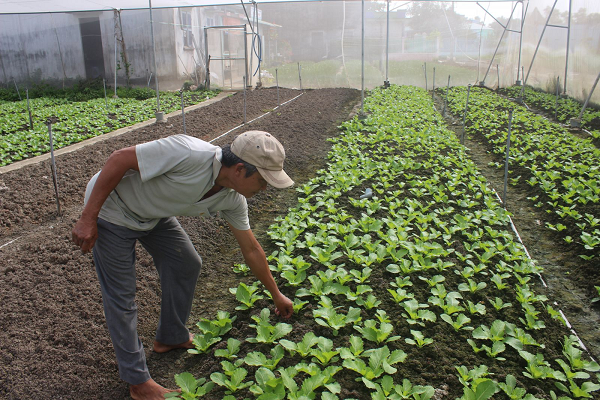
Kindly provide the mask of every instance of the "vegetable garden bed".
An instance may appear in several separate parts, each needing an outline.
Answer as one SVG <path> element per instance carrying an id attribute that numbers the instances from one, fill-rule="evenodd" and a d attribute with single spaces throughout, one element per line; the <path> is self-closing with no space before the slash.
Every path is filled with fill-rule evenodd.
<path id="1" fill-rule="evenodd" d="M 595 396 L 598 392 L 598 367 L 579 347 L 541 286 L 538 265 L 531 261 L 512 231 L 508 217 L 486 180 L 434 108 L 429 95 L 421 89 L 394 86 L 387 90 L 374 90 L 365 102 L 366 118 L 343 122 L 339 136 L 335 128 L 360 94 L 351 90 L 312 90 L 249 127 L 273 132 L 286 147 L 289 173 L 297 182 L 298 192 L 270 190 L 250 202 L 253 229 L 270 255 L 270 264 L 283 292 L 296 301 L 298 312 L 287 322 L 274 317 L 271 303 L 260 288 L 253 292 L 253 279 L 245 277 L 241 257 L 221 220 L 180 219 L 205 261 L 190 323 L 197 338 L 199 355 L 177 351 L 162 355 L 148 353 L 149 368 L 157 382 L 172 386 L 175 374 L 187 372 L 215 383 L 207 398 L 290 398 L 361 399 L 382 398 L 485 398 L 485 392 L 494 399 L 525 398 L 550 399 L 553 390 L 557 396 Z M 65 218 L 51 225 L 43 223 L 52 217 L 52 196 L 31 194 L 25 204 L 14 194 L 2 205 L 9 224 L 3 224 L 0 271 L 5 276 L 1 292 L 8 311 L 1 327 L 3 397 L 127 398 L 127 387 L 119 381 L 101 310 L 100 297 L 90 256 L 82 256 L 69 242 L 69 229 L 78 216 L 84 183 L 114 149 L 180 131 L 176 118 L 171 129 L 159 125 L 62 157 L 63 179 L 73 180 Z M 138 296 L 141 341 L 151 343 L 158 312 L 158 283 L 149 256 L 139 249 Z M 240 95 L 191 113 L 196 136 L 206 138 L 237 124 L 231 115 L 240 115 Z M 4 193 L 22 192 L 33 175 L 41 182 L 49 166 L 45 163 L 0 176 Z M 274 90 L 253 91 L 255 114 L 273 107 Z M 42 203 L 41 216 L 22 211 Z M 325 160 L 330 136 L 334 136 L 327 166 Z M 31 376 L 37 376 L 39 385 L 30 386 Z M 230 122 L 214 120 L 227 114 Z"/>

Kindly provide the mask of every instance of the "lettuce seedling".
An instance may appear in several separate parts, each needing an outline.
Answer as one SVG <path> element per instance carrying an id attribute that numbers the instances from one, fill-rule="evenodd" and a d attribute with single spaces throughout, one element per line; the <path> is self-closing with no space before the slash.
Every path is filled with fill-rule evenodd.
<path id="1" fill-rule="evenodd" d="M 227 389 L 226 393 L 231 394 L 250 386 L 254 383 L 252 382 L 243 382 L 248 372 L 245 368 L 237 367 L 227 361 L 222 361 L 221 363 L 224 369 L 224 373 L 216 372 L 212 373 L 210 377 L 213 382 L 220 386 L 222 386 Z"/>
<path id="2" fill-rule="evenodd" d="M 349 339 L 350 347 L 343 347 L 339 348 L 340 355 L 342 359 L 355 359 L 358 357 L 360 357 L 364 350 L 364 343 L 361 337 L 351 335 Z"/>
<path id="3" fill-rule="evenodd" d="M 192 343 L 195 348 L 186 350 L 189 354 L 199 354 L 206 353 L 213 344 L 218 343 L 221 339 L 221 337 L 214 337 L 210 332 L 203 335 L 195 334 Z"/>
<path id="4" fill-rule="evenodd" d="M 359 308 L 350 307 L 346 315 L 336 312 L 333 306 L 331 299 L 325 296 L 321 296 L 321 301 L 318 303 L 323 307 L 313 310 L 313 316 L 315 317 L 315 321 L 320 325 L 331 328 L 333 331 L 333 335 L 336 336 L 339 334 L 339 330 L 348 324 L 357 322 L 361 320 Z"/>
<path id="5" fill-rule="evenodd" d="M 227 333 L 232 327 L 232 323 L 236 320 L 237 316 L 231 317 L 229 312 L 223 311 L 217 311 L 217 320 L 211 320 L 204 318 L 195 325 L 205 334 L 210 333 L 213 337 L 221 336 Z"/>
<path id="6" fill-rule="evenodd" d="M 225 358 L 230 361 L 236 358 L 239 351 L 241 342 L 234 338 L 229 338 L 227 341 L 227 349 L 216 349 L 214 353 L 216 357 L 221 357 Z"/>
<path id="7" fill-rule="evenodd" d="M 279 344 L 287 350 L 293 355 L 298 354 L 303 358 L 304 358 L 310 355 L 313 347 L 317 344 L 318 340 L 317 336 L 312 332 L 307 332 L 304 336 L 301 342 L 296 343 L 286 339 L 280 339 Z"/>
<path id="8" fill-rule="evenodd" d="M 285 336 L 292 330 L 292 326 L 290 324 L 282 323 L 278 323 L 275 325 L 271 325 L 269 321 L 270 313 L 269 308 L 265 308 L 261 311 L 260 316 L 254 316 L 250 317 L 257 323 L 249 326 L 256 328 L 257 336 L 248 338 L 246 340 L 251 343 L 273 343 Z"/>
<path id="9" fill-rule="evenodd" d="M 243 304 L 241 304 L 234 309 L 238 310 L 247 310 L 253 307 L 255 302 L 259 300 L 265 298 L 258 293 L 259 288 L 258 287 L 259 283 L 258 281 L 253 284 L 249 286 L 242 282 L 240 282 L 238 288 L 231 288 L 229 289 L 231 293 L 236 295 L 236 299 Z"/>
<path id="10" fill-rule="evenodd" d="M 261 367 L 256 371 L 255 376 L 256 381 L 249 389 L 256 397 L 256 399 L 265 400 L 283 400 L 285 397 L 285 387 L 281 377 L 277 378 L 273 372 L 267 368 Z"/>
<path id="11" fill-rule="evenodd" d="M 285 352 L 282 346 L 276 345 L 270 352 L 271 358 L 269 359 L 261 352 L 251 352 L 245 357 L 244 361 L 247 365 L 254 366 L 260 366 L 266 368 L 270 370 L 274 370 L 279 362 L 284 356 Z"/>
<path id="12" fill-rule="evenodd" d="M 425 338 L 424 334 L 420 331 L 415 330 L 411 330 L 411 335 L 412 333 L 413 338 L 405 338 L 405 342 L 412 345 L 415 345 L 420 348 L 424 347 L 426 345 L 431 344 L 435 341 L 434 340 L 430 338 Z"/>
<path id="13" fill-rule="evenodd" d="M 401 350 L 395 350 L 390 353 L 389 348 L 385 346 L 381 348 L 369 350 L 364 353 L 368 358 L 368 365 L 362 359 L 358 358 L 354 359 L 350 358 L 343 360 L 343 366 L 358 373 L 363 377 L 371 381 L 379 377 L 384 373 L 393 374 L 397 372 L 397 369 L 391 366 L 399 362 L 403 362 L 408 355 Z M 362 378 L 357 378 L 358 382 Z"/>
<path id="14" fill-rule="evenodd" d="M 214 382 L 207 382 L 205 378 L 195 379 L 191 373 L 187 372 L 183 372 L 183 373 L 175 375 L 175 381 L 181 390 L 181 392 L 170 392 L 165 394 L 164 398 L 180 398 L 186 400 L 192 400 L 200 398 L 204 396 L 214 388 Z"/>
<path id="15" fill-rule="evenodd" d="M 443 320 L 449 324 L 453 327 L 455 331 L 464 330 L 472 330 L 475 328 L 465 325 L 472 321 L 465 314 L 460 313 L 454 321 L 450 315 L 444 313 L 439 317 Z"/>
<path id="16" fill-rule="evenodd" d="M 363 337 L 367 340 L 372 341 L 378 344 L 385 342 L 395 341 L 400 339 L 400 336 L 395 336 L 389 337 L 393 330 L 393 325 L 388 322 L 381 321 L 378 326 L 377 321 L 373 320 L 366 320 L 363 327 L 359 326 L 354 326 L 354 329 L 361 333 Z M 378 312 L 383 312 L 382 310 L 378 310 Z"/>

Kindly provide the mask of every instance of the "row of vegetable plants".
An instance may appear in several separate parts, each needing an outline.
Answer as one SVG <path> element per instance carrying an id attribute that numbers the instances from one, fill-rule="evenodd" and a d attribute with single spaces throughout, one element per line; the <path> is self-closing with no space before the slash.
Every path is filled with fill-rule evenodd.
<path id="1" fill-rule="evenodd" d="M 561 96 L 557 99 L 556 94 L 547 93 L 527 86 L 523 89 L 520 87 L 515 86 L 499 90 L 499 92 L 513 98 L 520 98 L 522 96 L 525 103 L 545 112 L 554 117 L 561 123 L 568 124 L 570 120 L 578 118 L 581 112 L 582 106 L 579 102 L 572 98 Z M 600 110 L 589 107 L 584 111 L 581 122 L 582 127 L 588 129 L 597 143 L 600 143 Z"/>
<path id="2" fill-rule="evenodd" d="M 474 87 L 470 90 L 468 109 L 466 116 L 466 132 L 477 137 L 484 137 L 498 156 L 503 156 L 506 151 L 509 111 L 513 109 L 510 146 L 510 182 L 514 185 L 522 184 L 535 191 L 529 198 L 535 206 L 547 212 L 550 220 L 545 225 L 560 235 L 564 242 L 575 247 L 581 258 L 588 261 L 596 258 L 600 249 L 600 168 L 598 162 L 600 158 L 600 150 L 588 141 L 580 139 L 572 135 L 563 127 L 529 111 L 525 108 L 499 96 L 486 89 Z M 450 88 L 448 96 L 448 108 L 457 115 L 462 116 L 465 110 L 467 89 L 463 87 Z M 503 163 L 495 162 L 497 168 L 504 168 Z"/>
<path id="3" fill-rule="evenodd" d="M 428 94 L 420 88 L 394 86 L 372 90 L 364 105 L 367 117 L 342 123 L 342 133 L 333 140 L 329 165 L 301 187 L 297 205 L 273 223 L 268 232 L 275 250 L 268 257 L 270 267 L 283 290 L 294 299 L 295 314 L 289 322 L 277 321 L 266 306 L 268 294 L 257 283 L 243 282 L 231 290 L 239 304 L 235 315 L 219 310 L 216 318 L 199 321 L 194 341 L 199 366 L 216 357 L 222 361 L 219 370 L 198 378 L 187 372 L 175 375 L 182 392 L 170 397 L 241 399 L 415 399 L 446 398 L 469 399 L 546 399 L 589 398 L 600 389 L 600 367 L 584 353 L 557 310 L 539 290 L 538 268 L 510 230 L 510 217 L 435 108 Z M 247 273 L 248 267 L 239 263 L 235 272 Z"/>
<path id="4" fill-rule="evenodd" d="M 80 141 L 154 118 L 156 109 L 156 97 L 151 97 L 144 100 L 137 100 L 133 98 L 100 98 L 79 102 L 75 102 L 63 97 L 41 97 L 30 99 L 31 121 L 29 115 L 27 100 L 10 102 L 6 101 L 0 102 L 0 166 L 7 165 L 20 160 L 40 155 L 50 151 L 48 122 L 52 123 L 53 142 L 55 150 Z M 162 92 L 160 98 L 162 111 L 168 113 L 181 109 L 181 94 L 176 92 Z M 188 106 L 217 95 L 217 91 L 187 92 L 183 92 L 184 104 Z M 33 130 L 30 123 L 33 122 Z"/>

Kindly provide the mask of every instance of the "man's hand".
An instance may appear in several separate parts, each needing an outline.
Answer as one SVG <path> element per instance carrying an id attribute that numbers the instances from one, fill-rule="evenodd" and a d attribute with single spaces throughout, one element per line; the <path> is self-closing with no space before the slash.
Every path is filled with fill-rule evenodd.
<path id="1" fill-rule="evenodd" d="M 293 314 L 293 304 L 291 300 L 283 294 L 279 293 L 279 295 L 273 299 L 276 307 L 276 314 L 286 319 L 290 318 Z"/>
<path id="2" fill-rule="evenodd" d="M 87 219 L 82 216 L 77 222 L 72 231 L 72 240 L 77 246 L 81 248 L 82 253 L 88 253 L 93 247 L 97 239 L 98 235 L 97 224 L 96 220 Z"/>

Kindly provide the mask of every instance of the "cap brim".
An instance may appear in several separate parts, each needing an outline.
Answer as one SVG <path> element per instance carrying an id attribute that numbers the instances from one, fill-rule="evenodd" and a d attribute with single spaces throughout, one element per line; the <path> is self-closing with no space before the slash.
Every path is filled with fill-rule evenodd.
<path id="1" fill-rule="evenodd" d="M 257 167 L 257 169 L 261 175 L 267 182 L 267 183 L 276 188 L 286 188 L 292 186 L 295 182 L 282 170 L 278 170 L 276 171 L 272 170 L 268 170 L 261 168 Z"/>

